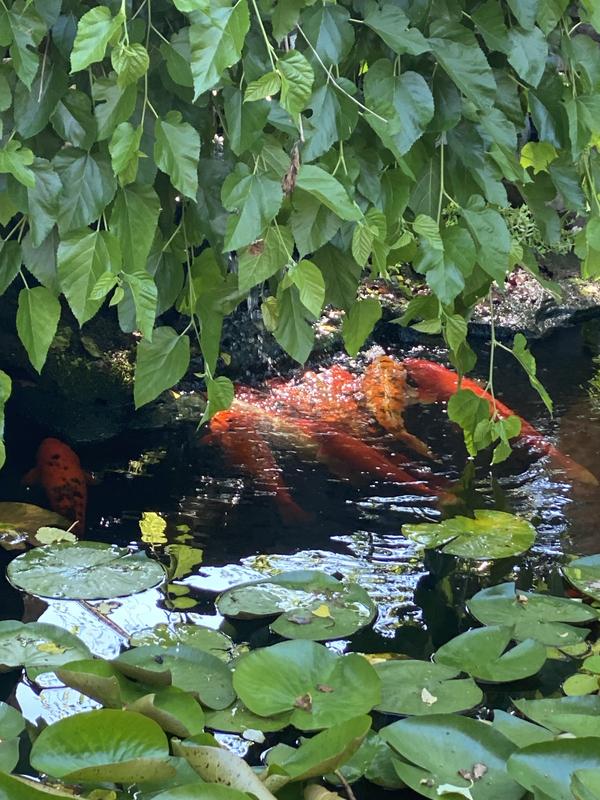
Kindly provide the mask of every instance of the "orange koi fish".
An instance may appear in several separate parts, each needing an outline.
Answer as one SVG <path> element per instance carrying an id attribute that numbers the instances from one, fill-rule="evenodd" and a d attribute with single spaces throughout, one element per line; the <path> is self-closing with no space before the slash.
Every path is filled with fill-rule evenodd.
<path id="1" fill-rule="evenodd" d="M 311 520 L 312 516 L 299 507 L 292 498 L 287 488 L 283 483 L 281 471 L 269 446 L 260 432 L 256 431 L 256 423 L 261 414 L 258 409 L 253 413 L 250 409 L 239 410 L 233 409 L 218 412 L 210 421 L 210 434 L 202 439 L 206 443 L 218 442 L 230 463 L 247 474 L 266 491 L 273 494 L 281 517 L 285 524 L 303 524 Z"/>
<path id="2" fill-rule="evenodd" d="M 461 388 L 470 390 L 479 397 L 487 401 L 491 411 L 495 411 L 501 417 L 517 416 L 521 422 L 521 431 L 518 438 L 536 452 L 550 457 L 570 478 L 589 485 L 598 485 L 598 480 L 590 471 L 559 450 L 546 439 L 541 432 L 488 392 L 477 381 L 464 377 L 461 382 Z M 428 402 L 447 401 L 458 389 L 459 379 L 457 373 L 439 364 L 424 359 L 408 358 L 402 361 L 409 376 L 417 386 L 419 402 Z"/>
<path id="3" fill-rule="evenodd" d="M 52 510 L 75 523 L 73 531 L 80 534 L 84 533 L 87 498 L 87 479 L 76 453 L 67 445 L 55 438 L 45 438 L 37 450 L 36 466 L 24 476 L 23 482 L 29 485 L 40 483 L 47 495 Z"/>

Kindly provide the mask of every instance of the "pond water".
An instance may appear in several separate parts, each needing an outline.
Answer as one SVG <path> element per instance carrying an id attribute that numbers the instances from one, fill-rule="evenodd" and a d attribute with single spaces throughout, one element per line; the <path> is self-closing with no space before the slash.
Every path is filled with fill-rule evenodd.
<path id="1" fill-rule="evenodd" d="M 433 470 L 461 487 L 462 511 L 485 508 L 521 514 L 534 523 L 538 534 L 535 546 L 522 558 L 467 567 L 446 556 L 423 556 L 399 533 L 402 523 L 441 519 L 435 500 L 405 493 L 402 486 L 374 484 L 358 489 L 331 475 L 324 466 L 304 461 L 294 452 L 282 453 L 285 480 L 298 504 L 315 515 L 310 524 L 288 528 L 281 523 L 271 496 L 257 491 L 248 478 L 232 472 L 214 447 L 204 446 L 192 425 L 182 436 L 133 434 L 121 440 L 78 450 L 83 465 L 99 477 L 89 491 L 86 538 L 124 545 L 138 544 L 163 557 L 165 542 L 184 544 L 202 550 L 202 562 L 176 582 L 180 587 L 168 599 L 156 589 L 114 603 L 28 602 L 23 610 L 21 596 L 5 584 L 1 616 L 55 622 L 77 633 L 99 656 L 114 657 L 130 635 L 159 623 L 194 622 L 225 630 L 237 641 L 259 646 L 275 641 L 263 623 L 239 623 L 235 628 L 215 613 L 214 594 L 230 585 L 283 570 L 312 568 L 351 578 L 367 589 L 380 608 L 374 626 L 333 646 L 371 653 L 400 653 L 426 659 L 435 649 L 469 626 L 464 614 L 464 602 L 483 586 L 514 579 L 522 589 L 548 586 L 556 595 L 564 592 L 557 568 L 567 555 L 599 552 L 600 488 L 573 485 L 547 462 L 520 448 L 491 474 L 484 456 L 473 463 L 466 458 L 461 436 L 448 421 L 443 404 L 411 406 L 406 415 L 407 429 L 427 442 L 440 457 Z M 503 353 L 497 354 L 496 389 L 502 400 L 541 431 L 562 450 L 600 477 L 600 404 L 589 397 L 588 383 L 598 369 L 594 359 L 600 351 L 600 325 L 589 322 L 533 344 L 539 376 L 555 402 L 555 416 L 550 417 L 518 366 Z M 0 475 L 0 499 L 47 505 L 41 489 L 21 486 L 20 478 L 32 464 L 39 440 L 50 433 L 19 424 L 18 409 L 9 409 L 7 465 Z M 15 692 L 26 716 L 52 720 L 86 707 L 85 699 L 51 681 L 42 692 L 21 681 Z M 550 661 L 535 683 L 520 682 L 520 694 L 560 685 L 561 665 Z M 168 522 L 164 536 L 141 535 L 140 521 L 144 512 L 158 512 Z M 393 350 L 394 355 L 443 359 L 443 354 L 415 345 Z M 485 709 L 507 704 L 511 686 L 502 686 L 502 693 L 488 693 Z M 4 675 L 4 699 L 13 691 L 18 675 Z M 227 741 L 242 752 L 248 745 L 229 736 Z M 480 359 L 483 374 L 487 355 L 483 348 Z M 358 788 L 357 797 L 375 797 L 371 789 L 363 795 Z M 414 797 L 408 791 L 385 796 Z M 3 565 L 15 554 L 2 555 Z"/>

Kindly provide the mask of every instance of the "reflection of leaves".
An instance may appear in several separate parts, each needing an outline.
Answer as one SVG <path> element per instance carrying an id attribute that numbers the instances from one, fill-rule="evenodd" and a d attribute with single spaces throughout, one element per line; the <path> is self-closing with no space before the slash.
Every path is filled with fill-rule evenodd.
<path id="1" fill-rule="evenodd" d="M 203 552 L 201 549 L 179 544 L 170 544 L 165 550 L 171 560 L 169 571 L 169 576 L 170 580 L 174 580 L 182 578 L 191 573 L 194 567 L 202 563 L 203 557 Z"/>
<path id="2" fill-rule="evenodd" d="M 142 513 L 142 518 L 139 523 L 139 527 L 142 535 L 142 541 L 150 545 L 157 545 L 166 544 L 167 540 L 166 532 L 167 523 L 165 519 L 155 512 L 150 511 Z"/>

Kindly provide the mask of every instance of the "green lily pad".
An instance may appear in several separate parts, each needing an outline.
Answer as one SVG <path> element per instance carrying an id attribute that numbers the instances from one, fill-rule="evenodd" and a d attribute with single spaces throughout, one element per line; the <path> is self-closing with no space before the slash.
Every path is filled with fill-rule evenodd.
<path id="1" fill-rule="evenodd" d="M 186 738 L 203 732 L 204 724 L 204 711 L 198 702 L 186 692 L 173 686 L 161 689 L 157 692 L 143 696 L 127 706 L 128 710 L 138 712 L 156 721 L 165 732 L 178 736 Z"/>
<path id="2" fill-rule="evenodd" d="M 531 745 L 513 754 L 508 761 L 508 770 L 511 776 L 530 792 L 542 792 L 553 800 L 574 800 L 570 790 L 574 774 L 580 770 L 600 770 L 600 744 L 597 738 L 581 738 L 579 739 L 563 739 Z"/>
<path id="3" fill-rule="evenodd" d="M 600 688 L 600 678 L 597 674 L 593 674 L 584 672 L 579 672 L 566 679 L 563 685 L 563 692 L 568 696 L 580 696 L 597 693 Z"/>
<path id="4" fill-rule="evenodd" d="M 468 789 L 473 800 L 519 800 L 524 793 L 522 788 L 507 772 L 506 762 L 516 748 L 513 744 L 490 726 L 473 719 L 451 715 L 437 715 L 422 717 L 408 717 L 380 730 L 380 735 L 405 760 L 395 759 L 394 764 L 399 776 L 414 791 L 434 800 L 439 800 L 440 795 L 450 793 L 450 786 L 456 787 L 458 793 Z"/>
<path id="5" fill-rule="evenodd" d="M 418 715 L 446 713 L 465 711 L 479 704 L 483 697 L 482 691 L 470 678 L 456 680 L 461 670 L 439 664 L 424 661 L 402 660 L 389 660 L 375 665 L 375 669 L 381 680 L 381 689 L 382 701 L 375 709 L 382 712 L 403 715 Z"/>
<path id="6" fill-rule="evenodd" d="M 536 533 L 535 528 L 527 521 L 509 513 L 476 509 L 474 519 L 460 516 L 437 523 L 406 524 L 401 527 L 403 535 L 427 549 L 441 548 L 444 553 L 467 559 L 478 560 L 498 559 L 517 555 L 526 551 L 534 544 Z"/>
<path id="7" fill-rule="evenodd" d="M 134 594 L 161 584 L 165 578 L 164 570 L 159 563 L 148 558 L 143 552 L 133 553 L 124 548 L 97 542 L 60 543 L 37 548 L 18 556 L 7 567 L 7 577 L 14 586 L 32 595 L 57 599 L 106 599 Z"/>
<path id="8" fill-rule="evenodd" d="M 396 789 L 404 787 L 404 783 L 400 779 L 394 767 L 393 762 L 396 758 L 392 749 L 375 731 L 370 730 L 357 751 L 339 767 L 337 773 L 330 773 L 325 776 L 326 781 L 333 785 L 341 785 L 338 775 L 340 772 L 348 784 L 354 783 L 363 777 L 373 784 L 389 789 Z"/>
<path id="9" fill-rule="evenodd" d="M 86 659 L 67 663 L 55 670 L 57 677 L 67 686 L 82 693 L 107 708 L 120 708 L 137 700 L 153 690 L 149 687 L 130 680 L 123 675 L 112 663 L 99 659 Z"/>
<path id="10" fill-rule="evenodd" d="M 204 784 L 197 781 L 195 783 L 174 787 L 158 794 L 153 795 L 152 800 L 248 800 L 248 794 L 237 789 L 232 788 L 228 786 L 213 784 Z"/>
<path id="11" fill-rule="evenodd" d="M 571 783 L 571 790 L 575 800 L 598 800 L 600 797 L 600 769 L 579 769 L 574 772 Z"/>
<path id="12" fill-rule="evenodd" d="M 74 793 L 65 788 L 61 790 L 24 777 L 15 775 L 10 775 L 0 772 L 0 796 L 9 800 L 74 800 L 76 797 Z"/>
<path id="13" fill-rule="evenodd" d="M 316 730 L 329 727 L 368 712 L 381 701 L 380 679 L 372 666 L 363 657 L 356 654 L 337 656 L 325 647 L 313 642 L 300 640 L 284 642 L 248 653 L 238 660 L 233 678 L 234 688 L 242 701 L 254 714 L 267 717 L 291 711 L 291 724 L 302 730 Z"/>
<path id="14" fill-rule="evenodd" d="M 571 562 L 568 566 L 563 568 L 563 574 L 572 585 L 583 593 L 599 601 L 600 601 L 600 554 L 596 554 L 579 558 Z"/>
<path id="15" fill-rule="evenodd" d="M 107 709 L 102 709 L 64 718 L 42 730 L 33 745 L 30 758 L 31 765 L 38 771 L 69 782 L 85 782 L 134 783 L 170 777 L 174 772 L 170 762 L 167 736 L 156 722 L 136 712 Z"/>
<path id="16" fill-rule="evenodd" d="M 334 771 L 357 751 L 371 726 L 371 718 L 367 715 L 361 715 L 331 727 L 306 740 L 297 748 L 286 747 L 282 749 L 276 747 L 268 753 L 269 774 L 264 782 L 269 787 L 269 777 L 272 770 L 278 778 L 282 773 L 288 780 L 294 782 L 321 776 L 330 771 Z"/>
<path id="17" fill-rule="evenodd" d="M 587 695 L 580 697 L 572 697 L 550 698 L 530 700 L 520 699 L 513 699 L 514 706 L 525 716 L 556 734 L 565 733 L 581 737 L 600 737 L 600 695 Z"/>
<path id="18" fill-rule="evenodd" d="M 20 712 L 6 703 L 0 702 L 0 771 L 4 772 L 8 772 L 12 771 L 19 761 L 19 737 L 25 726 L 25 722 Z"/>
<path id="19" fill-rule="evenodd" d="M 237 733 L 243 733 L 248 730 L 256 730 L 264 733 L 279 731 L 290 725 L 291 715 L 290 711 L 266 717 L 257 715 L 248 710 L 238 699 L 232 705 L 225 709 L 216 711 L 207 711 L 206 716 L 206 727 L 217 731 Z"/>
<path id="20" fill-rule="evenodd" d="M 149 685 L 162 686 L 172 685 L 182 690 L 190 692 L 197 696 L 203 704 L 213 709 L 224 709 L 234 701 L 236 695 L 233 689 L 231 671 L 222 660 L 211 654 L 187 645 L 177 645 L 173 647 L 148 646 L 138 647 L 124 653 L 112 662 L 116 668 L 129 678 L 141 681 Z"/>
<path id="21" fill-rule="evenodd" d="M 547 646 L 572 646 L 584 640 L 589 633 L 588 629 L 574 627 L 571 623 L 589 622 L 598 618 L 595 611 L 576 600 L 517 590 L 514 583 L 508 582 L 482 590 L 469 600 L 467 606 L 470 613 L 484 625 L 502 625 L 513 626 L 513 638 L 518 641 L 533 639 Z"/>
<path id="22" fill-rule="evenodd" d="M 27 543 L 36 544 L 35 535 L 38 530 L 46 526 L 67 529 L 72 523 L 60 515 L 48 510 L 29 503 L 0 502 L 0 546 L 7 550 L 24 549 Z"/>
<path id="23" fill-rule="evenodd" d="M 493 727 L 520 748 L 533 744 L 554 739 L 554 735 L 545 728 L 522 719 L 514 715 L 498 709 L 494 709 Z"/>
<path id="24" fill-rule="evenodd" d="M 199 625 L 180 623 L 169 625 L 161 623 L 151 628 L 139 631 L 132 635 L 129 642 L 132 647 L 151 645 L 157 645 L 163 647 L 171 647 L 181 643 L 210 653 L 224 660 L 229 660 L 235 647 L 231 638 L 221 631 Z"/>
<path id="25" fill-rule="evenodd" d="M 446 665 L 467 673 L 478 680 L 491 683 L 497 683 L 517 681 L 535 674 L 540 670 L 546 659 L 546 650 L 541 644 L 531 639 L 526 640 L 509 649 L 508 645 L 514 637 L 512 627 L 490 626 L 465 632 L 444 645 L 435 653 L 434 658 L 437 663 Z"/>
<path id="26" fill-rule="evenodd" d="M 262 580 L 233 587 L 218 597 L 216 602 L 218 611 L 225 616 L 240 619 L 252 619 L 279 615 L 270 627 L 273 632 L 287 639 L 330 640 L 349 636 L 372 621 L 377 610 L 366 591 L 355 583 L 342 583 L 326 573 L 315 571 L 293 571 Z"/>
<path id="27" fill-rule="evenodd" d="M 82 641 L 67 631 L 55 625 L 34 622 L 24 623 L 13 620 L 0 621 L 0 669 L 10 669 L 22 666 L 30 670 L 45 671 L 53 671 L 55 667 L 76 659 L 92 657 L 90 651 Z"/>

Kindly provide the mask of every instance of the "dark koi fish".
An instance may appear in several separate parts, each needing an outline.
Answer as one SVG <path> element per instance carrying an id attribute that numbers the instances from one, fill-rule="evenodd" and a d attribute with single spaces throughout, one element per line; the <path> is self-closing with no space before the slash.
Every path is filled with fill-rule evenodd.
<path id="1" fill-rule="evenodd" d="M 500 417 L 517 416 L 521 422 L 521 431 L 518 438 L 532 450 L 542 455 L 547 455 L 572 479 L 590 485 L 598 485 L 598 480 L 590 471 L 559 450 L 544 438 L 541 432 L 488 392 L 477 381 L 464 377 L 461 382 L 461 388 L 471 390 L 474 394 L 488 402 L 491 411 L 495 410 Z M 419 402 L 428 402 L 447 401 L 458 389 L 459 382 L 457 373 L 439 364 L 424 359 L 408 358 L 402 361 L 409 376 L 417 387 Z"/>
<path id="2" fill-rule="evenodd" d="M 47 495 L 51 509 L 77 524 L 73 526 L 74 532 L 81 534 L 85 531 L 85 519 L 87 499 L 87 479 L 76 453 L 67 445 L 55 438 L 45 438 L 37 451 L 36 466 L 24 476 L 23 482 L 29 485 L 40 483 Z"/>

